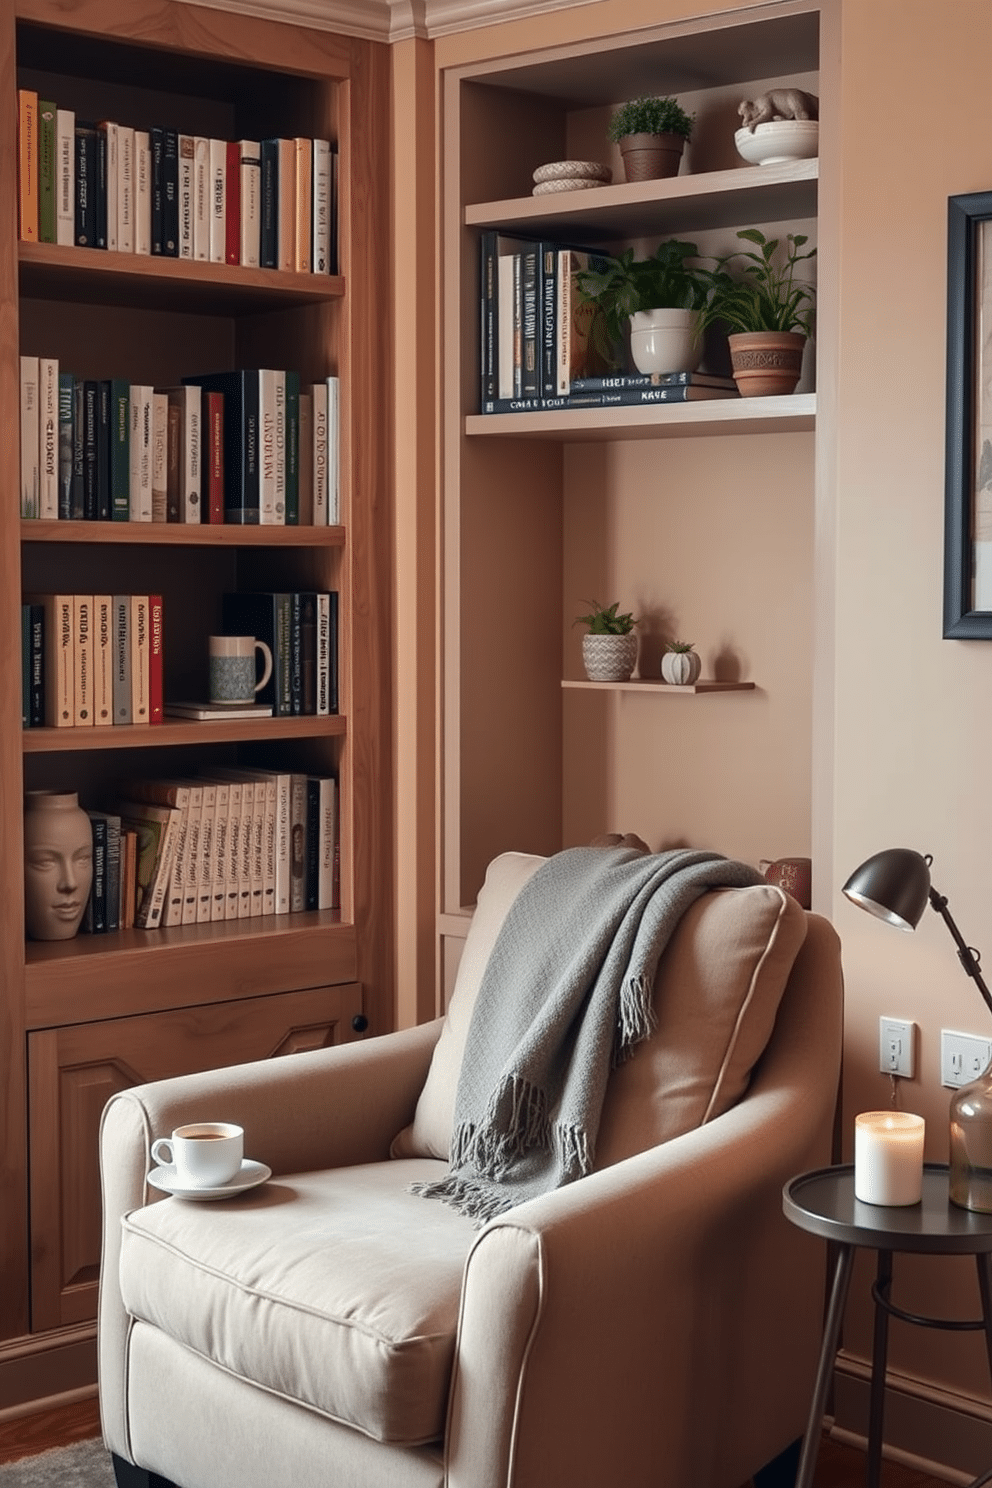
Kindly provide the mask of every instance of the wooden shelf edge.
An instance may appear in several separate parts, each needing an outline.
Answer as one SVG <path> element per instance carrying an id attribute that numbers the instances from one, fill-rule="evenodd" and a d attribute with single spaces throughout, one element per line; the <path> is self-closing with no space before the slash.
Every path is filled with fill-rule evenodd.
<path id="1" fill-rule="evenodd" d="M 469 436 L 532 438 L 568 441 L 598 441 L 665 437 L 698 437 L 703 435 L 811 431 L 815 428 L 816 393 L 783 396 L 727 399 L 685 404 L 562 410 L 554 412 L 466 415 L 464 432 Z"/>
<path id="2" fill-rule="evenodd" d="M 22 543 L 70 543 L 254 547 L 293 547 L 297 546 L 329 548 L 345 546 L 346 530 L 344 526 L 296 526 L 129 522 L 22 519 L 20 525 Z"/>
<path id="3" fill-rule="evenodd" d="M 347 731 L 347 721 L 344 714 L 233 720 L 190 720 L 166 722 L 160 725 L 136 725 L 60 728 L 32 728 L 22 731 L 23 754 L 64 753 L 111 749 L 123 749 L 291 738 L 329 737 L 344 735 Z"/>
<path id="4" fill-rule="evenodd" d="M 563 679 L 561 685 L 563 689 L 623 692 L 647 692 L 671 695 L 686 695 L 755 690 L 756 684 L 750 681 L 740 682 L 731 682 L 716 680 L 700 680 L 693 684 L 679 685 L 645 679 L 633 678 L 625 682 L 596 682 L 584 679 Z"/>

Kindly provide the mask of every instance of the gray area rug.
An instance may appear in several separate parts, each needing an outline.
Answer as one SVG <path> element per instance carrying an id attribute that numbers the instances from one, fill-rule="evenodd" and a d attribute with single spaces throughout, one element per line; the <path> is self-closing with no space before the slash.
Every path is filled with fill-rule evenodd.
<path id="1" fill-rule="evenodd" d="M 65 1447 L 53 1449 L 0 1466 L 0 1488 L 114 1488 L 115 1481 L 110 1455 L 99 1437 Z"/>

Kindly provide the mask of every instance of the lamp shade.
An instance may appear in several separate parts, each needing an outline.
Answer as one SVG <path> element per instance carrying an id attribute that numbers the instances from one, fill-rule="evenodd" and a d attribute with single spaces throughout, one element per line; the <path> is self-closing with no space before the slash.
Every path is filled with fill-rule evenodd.
<path id="1" fill-rule="evenodd" d="M 870 857 L 853 872 L 843 888 L 843 893 L 854 903 L 890 924 L 905 930 L 914 930 L 918 924 L 929 901 L 931 883 L 928 860 L 916 851 L 902 848 L 885 849 Z"/>

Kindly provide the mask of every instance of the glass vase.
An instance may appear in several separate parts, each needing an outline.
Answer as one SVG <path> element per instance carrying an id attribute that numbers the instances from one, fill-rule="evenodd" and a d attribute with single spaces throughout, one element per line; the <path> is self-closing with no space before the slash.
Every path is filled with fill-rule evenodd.
<path id="1" fill-rule="evenodd" d="M 983 1213 L 992 1213 L 992 1065 L 978 1079 L 954 1092 L 950 1104 L 950 1158 L 949 1195 L 951 1202 L 966 1209 Z"/>

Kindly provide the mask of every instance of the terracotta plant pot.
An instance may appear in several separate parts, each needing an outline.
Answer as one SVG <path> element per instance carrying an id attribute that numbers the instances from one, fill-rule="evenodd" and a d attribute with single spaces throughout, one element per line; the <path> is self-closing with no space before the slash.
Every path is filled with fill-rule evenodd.
<path id="1" fill-rule="evenodd" d="M 622 635 L 586 634 L 582 640 L 583 661 L 587 676 L 592 681 L 627 681 L 631 676 L 637 659 L 637 635 L 633 632 Z"/>
<path id="2" fill-rule="evenodd" d="M 626 181 L 632 182 L 671 177 L 678 174 L 685 143 L 683 136 L 674 133 L 658 134 L 640 134 L 624 135 L 618 142 L 623 162 Z"/>
<path id="3" fill-rule="evenodd" d="M 792 394 L 800 378 L 806 337 L 799 332 L 753 332 L 728 335 L 733 375 L 741 396 L 759 396 Z"/>

